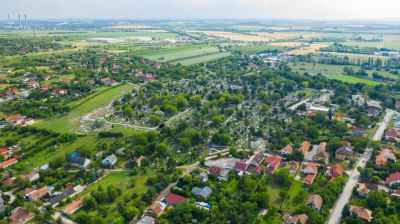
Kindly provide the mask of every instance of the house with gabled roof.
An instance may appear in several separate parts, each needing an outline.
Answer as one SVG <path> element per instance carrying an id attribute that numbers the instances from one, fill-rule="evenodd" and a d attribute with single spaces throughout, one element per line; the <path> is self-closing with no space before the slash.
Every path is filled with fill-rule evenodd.
<path id="1" fill-rule="evenodd" d="M 370 193 L 370 189 L 368 189 L 367 185 L 363 183 L 359 183 L 357 190 L 358 195 L 363 196 L 361 197 L 365 197 Z"/>
<path id="2" fill-rule="evenodd" d="M 391 141 L 396 142 L 398 138 L 398 134 L 396 130 L 393 128 L 388 129 L 385 133 L 385 136 L 384 136 L 387 141 Z"/>
<path id="3" fill-rule="evenodd" d="M 10 220 L 11 220 L 10 224 L 21 224 L 26 223 L 33 219 L 35 217 L 35 213 L 27 211 L 25 208 L 21 207 L 17 207 L 11 211 Z"/>
<path id="4" fill-rule="evenodd" d="M 400 184 L 400 172 L 393 172 L 395 173 L 391 173 L 386 179 L 386 183 L 389 187 L 393 187 L 392 186 Z"/>
<path id="5" fill-rule="evenodd" d="M 308 152 L 311 145 L 311 142 L 307 140 L 305 140 L 301 145 L 299 149 L 299 151 L 301 151 L 303 153 L 304 157 L 306 156 Z"/>
<path id="6" fill-rule="evenodd" d="M 316 153 L 313 157 L 313 160 L 316 161 L 323 162 L 324 164 L 328 164 L 329 157 L 329 153 L 326 152 L 326 142 L 321 142 L 318 148 Z"/>
<path id="7" fill-rule="evenodd" d="M 202 188 L 194 187 L 192 188 L 191 192 L 196 195 L 203 197 L 205 199 L 207 199 L 210 194 L 212 193 L 212 189 L 210 187 L 206 186 Z"/>
<path id="8" fill-rule="evenodd" d="M 372 211 L 369 210 L 363 207 L 357 206 L 353 206 L 352 204 L 349 209 L 350 214 L 353 215 L 353 214 L 357 215 L 357 217 L 366 221 L 369 222 L 371 221 L 373 217 L 372 216 Z"/>
<path id="9" fill-rule="evenodd" d="M 292 174 L 296 174 L 296 173 L 298 169 L 300 164 L 299 163 L 299 162 L 293 160 L 288 162 L 285 164 L 286 165 L 284 166 L 289 168 L 289 172 L 287 173 Z"/>
<path id="10" fill-rule="evenodd" d="M 311 207 L 317 210 L 318 211 L 320 211 L 323 203 L 323 200 L 321 196 L 317 194 L 313 194 L 315 195 L 311 195 L 308 199 L 306 204 Z"/>
<path id="11" fill-rule="evenodd" d="M 345 160 L 353 158 L 354 154 L 354 149 L 351 145 L 351 143 L 346 140 L 345 140 L 343 144 L 340 148 L 336 150 L 335 154 L 335 158 L 341 160 Z"/>
<path id="12" fill-rule="evenodd" d="M 285 147 L 278 151 L 280 152 L 277 152 L 281 155 L 287 155 L 292 153 L 293 151 L 293 145 L 294 144 L 290 143 L 289 144 L 285 146 Z"/>
<path id="13" fill-rule="evenodd" d="M 381 149 L 380 153 L 376 156 L 375 161 L 375 162 L 377 166 L 381 166 L 385 165 L 388 161 L 389 160 L 396 162 L 396 157 L 392 150 L 389 148 L 383 148 L 385 149 Z"/>
<path id="14" fill-rule="evenodd" d="M 289 218 L 286 222 L 286 224 L 307 224 L 308 216 L 305 214 L 298 214 L 300 215 L 295 215 Z"/>
<path id="15" fill-rule="evenodd" d="M 175 194 L 170 192 L 165 198 L 165 202 L 169 205 L 175 205 L 180 203 L 186 200 L 187 200 L 187 198 L 180 195 Z"/>
<path id="16" fill-rule="evenodd" d="M 0 163 L 0 168 L 1 168 L 3 169 L 8 167 L 18 162 L 19 161 L 15 158 L 11 158 L 11 159 L 4 161 Z"/>
<path id="17" fill-rule="evenodd" d="M 271 156 L 265 159 L 265 164 L 267 169 L 270 174 L 273 174 L 275 171 L 279 166 L 282 160 L 283 159 L 277 156 Z"/>
<path id="18" fill-rule="evenodd" d="M 81 200 L 75 200 L 77 201 L 73 201 L 71 204 L 67 205 L 63 211 L 64 214 L 69 215 L 73 214 L 74 213 L 80 209 L 83 205 L 83 201 Z"/>

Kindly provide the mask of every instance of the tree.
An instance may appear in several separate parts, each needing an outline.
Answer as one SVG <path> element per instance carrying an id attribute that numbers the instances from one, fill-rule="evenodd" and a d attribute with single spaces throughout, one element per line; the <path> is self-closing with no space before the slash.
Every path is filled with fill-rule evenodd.
<path id="1" fill-rule="evenodd" d="M 149 122 L 150 124 L 155 126 L 159 124 L 161 122 L 161 118 L 157 115 L 150 115 L 149 118 Z"/>
<path id="2" fill-rule="evenodd" d="M 385 197 L 382 192 L 378 191 L 374 191 L 374 192 L 369 193 L 366 202 L 366 206 L 371 209 L 381 208 L 385 208 L 386 207 L 386 203 L 387 201 Z"/>

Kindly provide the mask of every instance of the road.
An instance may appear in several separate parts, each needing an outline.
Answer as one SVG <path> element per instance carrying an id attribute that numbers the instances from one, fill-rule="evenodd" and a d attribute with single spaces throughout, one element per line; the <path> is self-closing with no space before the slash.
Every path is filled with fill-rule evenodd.
<path id="1" fill-rule="evenodd" d="M 297 109 L 298 105 L 299 107 L 300 105 L 305 103 L 310 100 L 310 98 L 306 98 L 308 99 L 305 99 L 301 101 L 296 103 L 288 108 L 289 110 L 293 110 Z"/>
<path id="2" fill-rule="evenodd" d="M 372 148 L 367 148 L 363 154 L 361 155 L 360 159 L 355 167 L 351 173 L 344 188 L 342 193 L 339 198 L 334 207 L 326 224 L 339 224 L 341 220 L 341 214 L 344 207 L 349 201 L 351 197 L 353 188 L 359 183 L 360 176 L 360 172 L 358 172 L 357 167 L 362 167 L 363 169 L 366 165 L 366 162 L 370 159 L 373 151 Z M 389 124 L 391 118 L 396 112 L 387 108 L 386 114 L 382 122 L 381 122 L 372 139 L 376 141 L 380 141 L 388 124 Z"/>

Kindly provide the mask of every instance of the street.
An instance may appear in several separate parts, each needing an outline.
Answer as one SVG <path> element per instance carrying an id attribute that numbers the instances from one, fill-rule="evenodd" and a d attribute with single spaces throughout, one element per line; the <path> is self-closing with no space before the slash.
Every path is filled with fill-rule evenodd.
<path id="1" fill-rule="evenodd" d="M 333 209 L 327 222 L 327 224 L 339 224 L 341 220 L 341 215 L 342 211 L 345 206 L 349 201 L 351 197 L 353 188 L 359 183 L 360 173 L 357 169 L 357 167 L 365 167 L 367 162 L 371 157 L 373 150 L 372 148 L 367 148 L 360 158 L 357 164 L 351 173 L 341 195 L 340 196 Z M 387 126 L 389 123 L 391 118 L 396 112 L 387 108 L 386 114 L 382 122 L 381 122 L 372 139 L 378 141 L 381 139 Z"/>

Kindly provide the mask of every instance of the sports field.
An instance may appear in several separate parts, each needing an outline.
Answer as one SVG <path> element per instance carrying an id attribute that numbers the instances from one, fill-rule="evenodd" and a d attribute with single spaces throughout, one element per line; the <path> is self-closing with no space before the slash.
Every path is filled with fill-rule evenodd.
<path id="1" fill-rule="evenodd" d="M 122 96 L 126 93 L 134 88 L 132 85 L 127 84 L 123 84 L 113 88 L 111 88 L 106 91 L 104 91 L 100 94 L 94 93 L 91 98 L 90 96 L 83 100 L 78 103 L 73 103 L 74 108 L 67 114 L 61 117 L 57 117 L 39 121 L 35 125 L 35 126 L 57 132 L 65 133 L 72 132 L 79 127 L 79 118 L 95 109 L 105 105 Z"/>

